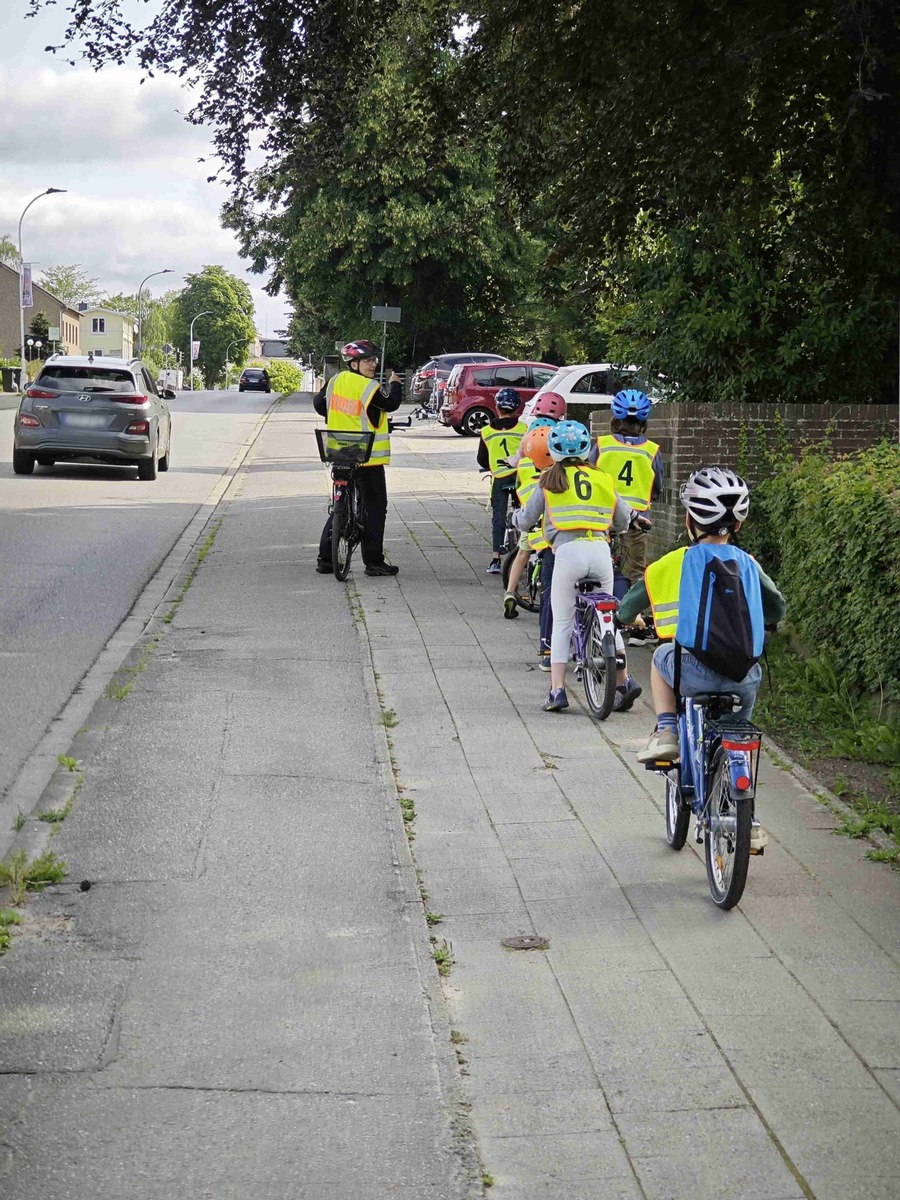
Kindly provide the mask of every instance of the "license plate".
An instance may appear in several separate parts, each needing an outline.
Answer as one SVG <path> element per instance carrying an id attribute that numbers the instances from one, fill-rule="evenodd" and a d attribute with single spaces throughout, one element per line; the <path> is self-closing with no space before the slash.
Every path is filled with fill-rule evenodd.
<path id="1" fill-rule="evenodd" d="M 101 414 L 96 414 L 72 412 L 64 412 L 59 414 L 61 424 L 70 427 L 99 429 L 108 427 L 108 417 Z"/>

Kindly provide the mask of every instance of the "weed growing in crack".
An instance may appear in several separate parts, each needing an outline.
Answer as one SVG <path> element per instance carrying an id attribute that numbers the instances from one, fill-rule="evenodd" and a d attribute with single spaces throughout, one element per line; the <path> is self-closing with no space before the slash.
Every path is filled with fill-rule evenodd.
<path id="1" fill-rule="evenodd" d="M 387 729 L 395 728 L 399 723 L 399 719 L 393 709 L 388 709 L 382 711 L 381 718 L 381 724 Z"/>
<path id="2" fill-rule="evenodd" d="M 11 936 L 9 931 L 11 926 L 21 923 L 22 919 L 20 914 L 9 908 L 0 908 L 0 954 L 4 953 L 10 944 Z"/>
<path id="3" fill-rule="evenodd" d="M 59 754 L 57 758 L 59 765 L 65 767 L 70 773 L 74 773 L 78 769 L 78 764 L 75 757 Z"/>
<path id="4" fill-rule="evenodd" d="M 17 832 L 21 830 L 25 824 L 26 818 L 24 812 L 19 808 L 18 810 L 12 826 L 13 831 Z"/>
<path id="5" fill-rule="evenodd" d="M 443 914 L 435 913 L 430 911 L 426 911 L 425 918 L 428 925 L 432 927 L 440 923 L 444 920 Z"/>
<path id="6" fill-rule="evenodd" d="M 445 977 L 449 976 L 455 963 L 452 951 L 452 944 L 446 939 L 438 940 L 433 934 L 430 938 L 432 945 L 432 954 L 440 976 Z"/>
<path id="7" fill-rule="evenodd" d="M 11 903 L 15 906 L 20 905 L 28 890 L 40 890 L 48 884 L 61 882 L 65 878 L 66 872 L 65 864 L 52 851 L 48 850 L 29 861 L 25 849 L 19 849 L 11 854 L 4 862 L 0 863 L 0 885 L 9 888 Z"/>

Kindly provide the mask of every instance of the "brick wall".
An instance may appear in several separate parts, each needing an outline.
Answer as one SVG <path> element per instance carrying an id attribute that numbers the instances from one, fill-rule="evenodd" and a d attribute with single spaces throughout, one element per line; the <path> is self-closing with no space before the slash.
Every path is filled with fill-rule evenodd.
<path id="1" fill-rule="evenodd" d="M 678 498 L 680 486 L 695 468 L 716 463 L 738 467 L 741 441 L 745 441 L 749 450 L 748 463 L 742 463 L 749 483 L 755 483 L 753 465 L 761 438 L 770 446 L 778 444 L 783 434 L 799 453 L 802 446 L 822 442 L 827 430 L 833 453 L 846 454 L 875 444 L 885 438 L 898 439 L 898 407 L 885 405 L 771 404 L 742 404 L 718 405 L 684 404 L 658 405 L 648 425 L 648 437 L 659 443 L 666 465 L 666 484 L 663 498 L 653 506 L 653 552 L 657 554 L 669 549 L 684 528 L 684 513 Z M 594 413 L 591 424 L 593 434 L 609 431 L 608 415 Z"/>

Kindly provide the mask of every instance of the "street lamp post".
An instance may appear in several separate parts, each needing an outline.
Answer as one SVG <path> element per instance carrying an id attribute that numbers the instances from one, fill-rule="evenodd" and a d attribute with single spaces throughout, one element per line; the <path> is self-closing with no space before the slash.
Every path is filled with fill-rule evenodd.
<path id="1" fill-rule="evenodd" d="M 27 382 L 27 372 L 25 352 L 24 292 L 24 260 L 22 246 L 22 225 L 24 217 L 31 206 L 43 196 L 53 194 L 63 194 L 67 189 L 49 188 L 34 197 L 26 206 L 18 220 L 19 286 L 20 332 L 20 352 L 21 374 L 20 385 L 23 393 Z"/>
<path id="2" fill-rule="evenodd" d="M 142 290 L 147 281 L 155 276 L 167 273 L 172 273 L 172 269 L 167 268 L 149 274 L 140 284 L 137 297 L 138 303 L 138 334 L 137 357 L 141 359 L 143 350 L 142 331 Z"/>
<path id="3" fill-rule="evenodd" d="M 232 341 L 227 345 L 225 357 L 226 379 L 225 378 L 226 386 L 226 391 L 228 386 L 228 377 L 229 355 L 231 346 L 240 342 L 246 341 L 249 339 L 243 338 L 232 339 Z"/>
<path id="4" fill-rule="evenodd" d="M 207 310 L 195 316 L 190 323 L 189 346 L 190 376 L 190 389 L 192 393 L 194 389 L 194 365 L 193 342 L 193 330 L 196 320 L 205 315 L 212 315 L 212 310 Z"/>

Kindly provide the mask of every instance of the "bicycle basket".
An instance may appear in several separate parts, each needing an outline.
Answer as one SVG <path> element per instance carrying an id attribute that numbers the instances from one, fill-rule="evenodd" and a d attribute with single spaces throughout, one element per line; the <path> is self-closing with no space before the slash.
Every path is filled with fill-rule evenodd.
<path id="1" fill-rule="evenodd" d="M 315 433 L 321 461 L 345 466 L 360 465 L 367 462 L 371 453 L 375 436 L 373 432 L 341 430 L 332 430 L 316 428 Z"/>

